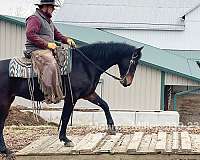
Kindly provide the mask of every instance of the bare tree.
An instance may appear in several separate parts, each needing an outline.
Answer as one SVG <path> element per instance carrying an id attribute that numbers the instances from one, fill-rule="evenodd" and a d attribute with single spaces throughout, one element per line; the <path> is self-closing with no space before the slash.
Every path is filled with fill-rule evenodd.
<path id="1" fill-rule="evenodd" d="M 17 6 L 14 8 L 10 8 L 10 13 L 11 11 L 10 15 L 18 17 L 27 17 L 31 15 L 35 10 L 36 6 L 34 4 L 38 3 L 41 1 L 39 0 L 17 0 L 19 1 Z M 65 0 L 58 0 L 55 2 L 61 6 L 63 5 L 64 1 Z M 53 15 L 53 17 L 56 13 L 57 12 L 55 11 Z M 56 10 L 59 9 L 60 8 L 56 8 Z"/>

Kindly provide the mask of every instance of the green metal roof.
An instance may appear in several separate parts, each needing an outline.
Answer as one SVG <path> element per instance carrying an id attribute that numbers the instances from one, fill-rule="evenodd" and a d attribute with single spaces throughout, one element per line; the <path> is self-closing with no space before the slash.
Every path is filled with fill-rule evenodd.
<path id="1" fill-rule="evenodd" d="M 64 34 L 73 38 L 80 42 L 86 43 L 89 44 L 102 41 L 107 42 L 113 41 L 114 42 L 121 42 L 128 43 L 137 47 L 145 46 L 142 52 L 143 52 L 143 57 L 142 55 L 141 63 L 162 71 L 172 73 L 177 75 L 195 80 L 200 82 L 200 70 L 198 66 L 194 60 L 192 59 L 188 59 L 188 58 L 181 55 L 178 55 L 168 51 L 153 47 L 149 45 L 143 44 L 126 38 L 110 33 L 96 29 L 86 27 L 82 27 L 71 25 L 60 23 L 55 23 L 56 27 Z M 16 22 L 18 24 L 24 23 L 24 19 L 15 17 L 5 16 L 0 15 L 0 19 L 4 19 L 12 22 Z"/>
<path id="2" fill-rule="evenodd" d="M 4 20 L 10 22 L 10 23 L 14 23 L 20 25 L 25 26 L 25 18 L 16 17 L 5 15 L 0 15 L 0 20 Z"/>
<path id="3" fill-rule="evenodd" d="M 177 55 L 180 55 L 188 59 L 199 60 L 200 60 L 200 50 L 165 50 L 167 51 Z"/>
<path id="4" fill-rule="evenodd" d="M 143 46 L 144 45 L 143 54 L 141 61 L 141 63 L 142 63 L 160 70 L 162 71 L 169 72 L 175 74 L 198 81 L 200 81 L 200 70 L 198 66 L 195 61 L 186 58 L 180 55 L 177 55 L 167 51 L 144 44 L 128 39 L 114 34 L 99 30 L 86 27 L 82 27 L 71 25 L 60 23 L 56 23 L 57 28 L 63 33 L 80 41 L 82 41 L 88 43 L 88 44 L 97 42 L 101 41 L 108 42 L 112 41 L 119 42 L 123 42 L 131 44 L 137 47 Z"/>

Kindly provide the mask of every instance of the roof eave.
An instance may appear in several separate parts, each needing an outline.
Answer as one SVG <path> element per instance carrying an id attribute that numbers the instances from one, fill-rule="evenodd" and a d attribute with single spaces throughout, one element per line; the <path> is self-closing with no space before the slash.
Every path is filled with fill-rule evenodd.
<path id="1" fill-rule="evenodd" d="M 180 17 L 182 20 L 185 20 L 185 17 L 189 14 L 195 10 L 200 7 L 200 3 L 197 4 L 197 5 L 190 9 L 186 12 Z"/>
<path id="2" fill-rule="evenodd" d="M 23 22 L 16 20 L 12 18 L 10 18 L 4 15 L 0 15 L 0 20 L 4 20 L 7 21 L 11 23 L 17 24 L 23 26 L 25 26 L 25 22 Z"/>
<path id="3" fill-rule="evenodd" d="M 175 71 L 168 68 L 164 68 L 164 67 L 153 64 L 142 60 L 140 60 L 140 63 L 155 69 L 157 69 L 161 71 L 165 71 L 163 72 L 174 74 L 179 76 L 185 78 L 198 82 L 200 82 L 200 78 L 195 77 L 191 75 L 188 75 Z"/>

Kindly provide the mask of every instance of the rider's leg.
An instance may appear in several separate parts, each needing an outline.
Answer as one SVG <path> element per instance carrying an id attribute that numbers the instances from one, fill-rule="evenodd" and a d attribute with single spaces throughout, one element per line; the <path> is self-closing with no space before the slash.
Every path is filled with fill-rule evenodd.
<path id="1" fill-rule="evenodd" d="M 34 70 L 37 72 L 41 87 L 44 93 L 47 104 L 50 100 L 50 104 L 52 102 L 59 102 L 63 97 L 62 91 L 60 87 L 60 79 L 58 73 L 59 73 L 58 70 L 59 69 L 56 61 L 51 51 L 49 50 L 37 50 L 32 53 L 32 57 L 33 61 Z"/>

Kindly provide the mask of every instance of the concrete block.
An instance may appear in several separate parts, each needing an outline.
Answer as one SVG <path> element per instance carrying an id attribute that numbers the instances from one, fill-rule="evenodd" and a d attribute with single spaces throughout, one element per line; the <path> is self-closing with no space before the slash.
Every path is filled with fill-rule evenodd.
<path id="1" fill-rule="evenodd" d="M 159 112 L 158 117 L 158 125 L 165 126 L 178 126 L 179 124 L 179 118 L 180 116 L 178 112 L 176 111 L 161 111 L 163 112 Z"/>
<path id="2" fill-rule="evenodd" d="M 152 112 L 131 112 L 111 111 L 111 114 L 113 118 L 114 122 L 116 126 L 143 126 L 147 127 L 152 126 L 178 126 L 179 124 L 179 113 L 174 111 L 170 111 Z M 103 111 L 97 112 L 86 112 L 74 111 L 73 113 L 73 117 L 72 121 L 73 125 L 78 126 L 84 125 L 93 126 L 107 126 L 107 123 L 105 115 Z M 39 115 L 47 121 L 52 122 L 59 123 L 62 111 L 41 111 Z"/>
<path id="3" fill-rule="evenodd" d="M 159 112 L 136 112 L 135 115 L 135 125 L 138 126 L 147 126 L 145 127 L 152 126 L 156 126 L 158 122 L 158 116 Z"/>
<path id="4" fill-rule="evenodd" d="M 39 115 L 45 120 L 49 122 L 53 122 L 59 124 L 61 116 L 61 113 L 63 112 L 59 111 L 40 111 L 40 114 Z"/>
<path id="5" fill-rule="evenodd" d="M 94 125 L 97 126 L 107 126 L 107 123 L 105 115 L 103 111 L 99 112 L 93 112 L 94 116 Z"/>
<path id="6" fill-rule="evenodd" d="M 136 112 L 136 125 L 139 126 L 148 126 L 146 127 L 151 126 L 178 126 L 179 122 L 179 116 L 178 112 L 172 111 L 163 111 L 159 112 Z"/>
<path id="7" fill-rule="evenodd" d="M 72 124 L 75 125 L 94 125 L 94 112 L 86 112 L 74 111 L 73 113 Z"/>
<path id="8" fill-rule="evenodd" d="M 115 124 L 117 126 L 133 126 L 135 123 L 135 112 L 127 112 L 111 111 L 112 116 Z"/>

